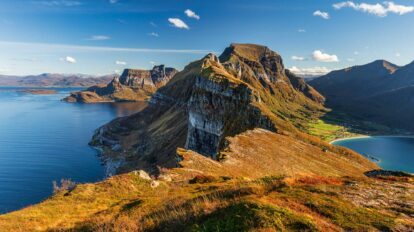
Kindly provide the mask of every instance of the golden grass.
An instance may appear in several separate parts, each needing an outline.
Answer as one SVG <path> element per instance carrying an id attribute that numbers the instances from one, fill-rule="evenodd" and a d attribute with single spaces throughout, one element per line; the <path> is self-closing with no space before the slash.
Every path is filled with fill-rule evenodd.
<path id="1" fill-rule="evenodd" d="M 357 206 L 342 196 L 342 191 L 348 191 L 344 179 L 320 177 L 291 179 L 281 176 L 269 176 L 251 180 L 240 178 L 229 179 L 215 178 L 203 183 L 175 180 L 171 182 L 162 182 L 159 188 L 152 189 L 149 181 L 140 179 L 137 175 L 131 173 L 112 178 L 100 183 L 80 185 L 73 191 L 60 193 L 40 204 L 15 212 L 0 216 L 0 231 L 144 231 L 162 231 L 166 230 L 175 231 L 209 231 L 213 228 L 219 227 L 224 231 L 244 230 L 293 231 L 304 229 L 308 231 L 341 231 L 341 227 L 355 230 L 392 229 L 398 224 L 409 227 L 410 220 L 398 220 L 399 216 L 377 210 Z"/>

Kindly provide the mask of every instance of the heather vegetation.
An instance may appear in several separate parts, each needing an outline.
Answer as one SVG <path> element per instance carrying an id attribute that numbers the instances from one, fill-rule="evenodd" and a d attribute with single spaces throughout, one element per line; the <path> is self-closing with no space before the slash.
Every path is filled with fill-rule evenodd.
<path id="1" fill-rule="evenodd" d="M 403 211 L 394 207 L 384 208 L 358 206 L 359 202 L 351 198 L 353 191 L 371 191 L 372 186 L 382 185 L 394 188 L 394 183 L 375 179 L 314 177 L 294 178 L 279 176 L 271 176 L 249 180 L 241 178 L 219 178 L 202 183 L 183 181 L 162 182 L 157 188 L 151 188 L 151 181 L 143 179 L 135 174 L 131 173 L 110 178 L 103 182 L 92 185 L 80 185 L 75 189 L 60 192 L 39 205 L 0 217 L 0 226 L 8 231 L 24 231 L 30 228 L 41 231 L 70 231 L 74 230 L 87 231 L 215 231 L 220 227 L 220 231 L 245 231 L 256 230 L 279 231 L 340 231 L 344 229 L 356 231 L 376 230 L 385 231 L 397 228 L 413 229 L 414 224 L 408 220 L 409 210 Z M 387 194 L 387 190 L 383 189 L 380 194 L 391 200 L 394 196 Z M 412 188 L 412 184 L 400 183 L 396 185 Z M 412 204 L 412 196 L 407 200 L 407 204 Z M 16 228 L 15 223 L 19 223 L 20 228 Z M 371 200 L 375 200 L 375 196 L 371 196 Z M 360 188 L 357 184 L 364 184 Z"/>

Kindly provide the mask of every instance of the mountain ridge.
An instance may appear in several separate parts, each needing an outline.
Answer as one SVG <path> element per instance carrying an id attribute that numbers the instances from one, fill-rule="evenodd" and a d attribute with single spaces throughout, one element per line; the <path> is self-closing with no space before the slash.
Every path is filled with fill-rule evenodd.
<path id="1" fill-rule="evenodd" d="M 410 109 L 414 106 L 410 101 L 402 100 L 408 96 L 404 89 L 414 85 L 414 62 L 400 67 L 384 60 L 378 60 L 365 65 L 356 66 L 332 72 L 309 82 L 310 86 L 311 85 L 325 96 L 327 100 L 327 106 L 338 111 L 348 113 L 357 117 L 400 129 L 404 129 L 413 130 L 414 128 L 406 119 L 405 115 L 414 116 L 414 111 Z M 410 105 L 403 108 L 406 110 L 400 111 L 400 114 L 393 114 L 394 111 L 393 106 L 398 106 L 403 102 Z M 398 90 L 401 90 L 401 100 L 399 97 Z"/>
<path id="2" fill-rule="evenodd" d="M 26 87 L 82 87 L 88 87 L 90 86 L 109 83 L 114 76 L 114 75 L 95 76 L 91 75 L 79 74 L 69 74 L 47 73 L 37 75 L 19 76 L 0 75 L 0 86 Z"/>
<path id="3" fill-rule="evenodd" d="M 152 70 L 130 69 L 125 69 L 121 76 L 115 76 L 107 86 L 93 86 L 83 91 L 75 92 L 72 93 L 67 97 L 62 100 L 73 103 L 76 102 L 88 103 L 105 102 L 128 101 L 141 101 L 148 100 L 153 93 L 159 88 L 163 86 L 177 73 L 177 69 L 166 67 L 163 65 L 153 66 Z"/>

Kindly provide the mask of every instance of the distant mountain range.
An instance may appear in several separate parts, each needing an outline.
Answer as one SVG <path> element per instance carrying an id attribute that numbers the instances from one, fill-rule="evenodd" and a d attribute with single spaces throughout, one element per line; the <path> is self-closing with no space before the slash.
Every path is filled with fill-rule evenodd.
<path id="1" fill-rule="evenodd" d="M 41 87 L 60 86 L 64 87 L 73 86 L 89 86 L 106 84 L 110 82 L 114 78 L 115 74 L 109 75 L 100 76 L 96 76 L 80 74 L 61 74 L 45 73 L 40 75 L 18 76 L 14 76 L 0 75 L 0 86 L 11 86 L 34 87 Z"/>
<path id="2" fill-rule="evenodd" d="M 414 116 L 414 62 L 402 67 L 396 65 L 384 60 L 378 60 L 365 65 L 356 66 L 332 72 L 308 83 L 326 97 L 327 106 L 333 109 L 351 114 L 357 117 L 383 124 L 394 127 L 414 130 L 414 124 L 410 121 Z"/>

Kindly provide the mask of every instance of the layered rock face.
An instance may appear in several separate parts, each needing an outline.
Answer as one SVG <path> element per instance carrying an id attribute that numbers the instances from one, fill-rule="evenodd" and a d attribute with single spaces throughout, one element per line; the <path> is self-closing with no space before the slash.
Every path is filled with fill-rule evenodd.
<path id="1" fill-rule="evenodd" d="M 159 88 L 165 85 L 178 71 L 173 68 L 169 68 L 162 65 L 154 66 L 153 70 L 147 70 L 125 69 L 120 77 L 115 77 L 107 86 L 93 86 L 84 91 L 73 93 L 68 97 L 63 100 L 70 102 L 86 102 L 84 103 L 101 102 L 126 101 L 139 101 L 146 100 Z"/>
<path id="2" fill-rule="evenodd" d="M 254 95 L 254 91 L 244 84 L 231 82 L 226 79 L 222 80 L 216 80 L 217 76 L 208 77 L 198 76 L 195 79 L 194 89 L 188 104 L 188 117 L 189 121 L 186 148 L 214 158 L 215 159 L 220 149 L 223 145 L 224 137 L 229 135 L 233 135 L 252 128 L 259 127 L 265 128 L 271 130 L 275 130 L 275 126 L 271 123 L 269 119 L 261 115 L 260 110 L 252 105 L 252 102 L 260 99 L 260 96 Z M 218 59 L 215 55 L 211 54 L 205 58 L 203 68 L 217 67 L 223 69 Z"/>
<path id="3" fill-rule="evenodd" d="M 233 136 L 254 128 L 260 128 L 275 132 L 281 132 L 287 130 L 297 133 L 294 125 L 304 123 L 324 108 L 321 104 L 323 98 L 302 80 L 290 73 L 284 68 L 282 60 L 278 54 L 263 46 L 246 44 L 232 44 L 219 58 L 212 54 L 190 64 L 181 72 L 177 73 L 166 85 L 162 87 L 154 94 L 150 105 L 140 113 L 128 117 L 115 120 L 97 131 L 92 143 L 106 151 L 106 157 L 122 157 L 124 163 L 120 168 L 120 172 L 140 167 L 154 172 L 156 166 L 173 167 L 177 165 L 176 149 L 181 146 L 209 157 L 216 159 L 222 150 L 226 148 L 227 143 L 226 137 Z M 146 74 L 143 82 L 134 82 L 132 76 L 141 74 L 135 74 L 120 78 L 119 82 L 142 86 L 151 76 Z M 101 141 L 112 141 L 116 143 L 107 144 Z M 161 69 L 161 73 L 168 72 Z"/>

